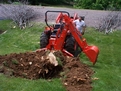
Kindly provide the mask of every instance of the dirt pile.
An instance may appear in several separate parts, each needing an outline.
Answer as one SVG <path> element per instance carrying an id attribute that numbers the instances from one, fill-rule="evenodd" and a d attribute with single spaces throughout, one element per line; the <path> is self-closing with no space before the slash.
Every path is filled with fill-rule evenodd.
<path id="1" fill-rule="evenodd" d="M 91 69 L 86 65 L 82 63 L 81 63 L 79 58 L 69 58 L 69 60 L 68 58 L 65 66 L 64 64 L 64 68 L 66 72 L 67 70 L 66 77 L 64 80 L 64 84 L 66 87 L 67 91 L 91 91 L 92 88 L 91 83 L 91 77 L 93 73 L 92 69 Z"/>
<path id="2" fill-rule="evenodd" d="M 6 55 L 0 55 L 0 73 L 4 73 L 5 75 L 19 77 L 30 79 L 32 79 L 47 78 L 45 79 L 56 77 L 62 78 L 63 85 L 66 87 L 67 91 L 91 91 L 92 87 L 91 86 L 91 77 L 93 73 L 93 71 L 86 65 L 80 62 L 79 58 L 72 58 L 63 56 L 61 52 L 57 51 L 58 52 L 54 52 L 54 56 L 55 55 L 57 60 L 58 60 L 59 65 L 56 66 L 49 62 L 47 57 L 48 53 L 48 51 L 42 51 L 40 52 L 32 52 L 20 53 L 18 54 L 14 53 Z"/>

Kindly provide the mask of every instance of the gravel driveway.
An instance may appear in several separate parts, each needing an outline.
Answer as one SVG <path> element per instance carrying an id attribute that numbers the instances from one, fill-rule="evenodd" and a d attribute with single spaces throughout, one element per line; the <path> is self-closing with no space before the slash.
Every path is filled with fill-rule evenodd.
<path id="1" fill-rule="evenodd" d="M 102 18 L 106 16 L 108 13 L 109 15 L 109 11 L 97 10 L 92 10 L 80 9 L 66 8 L 61 7 L 63 8 L 57 7 L 51 7 L 37 6 L 29 6 L 33 8 L 35 12 L 37 12 L 38 15 L 36 19 L 36 22 L 44 22 L 45 17 L 43 16 L 45 16 L 45 12 L 48 10 L 52 11 L 56 10 L 57 11 L 65 11 L 69 12 L 71 16 L 74 16 L 75 13 L 79 14 L 77 15 L 85 16 L 85 21 L 87 26 L 96 27 L 98 26 L 99 22 L 101 19 Z M 58 14 L 59 13 L 48 13 L 48 21 L 54 22 Z M 2 9 L 0 5 L 0 17 L 3 17 L 4 16 L 1 11 L 1 10 Z M 118 28 L 121 29 L 121 27 Z"/>
<path id="2" fill-rule="evenodd" d="M 33 9 L 37 12 L 39 13 L 37 14 L 40 14 L 37 19 L 36 21 L 40 22 L 39 21 L 45 22 L 44 21 L 45 17 L 44 16 L 46 11 L 48 10 L 55 11 L 53 10 L 60 11 L 65 11 L 69 12 L 71 16 L 74 16 L 75 12 L 76 13 L 80 16 L 85 16 L 85 21 L 87 25 L 87 26 L 91 26 L 94 27 L 98 25 L 100 19 L 108 14 L 108 11 L 94 10 L 79 9 L 65 8 L 51 7 L 40 7 L 36 6 L 38 7 L 34 6 L 33 5 Z M 48 13 L 48 18 L 49 20 L 47 21 L 55 21 L 56 18 L 58 13 Z"/>

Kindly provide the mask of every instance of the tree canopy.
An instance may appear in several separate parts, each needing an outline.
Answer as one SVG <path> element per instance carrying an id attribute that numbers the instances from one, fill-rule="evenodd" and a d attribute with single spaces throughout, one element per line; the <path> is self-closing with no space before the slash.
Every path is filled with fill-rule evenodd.
<path id="1" fill-rule="evenodd" d="M 121 9 L 121 0 L 0 0 L 3 2 L 15 2 L 24 1 L 25 2 L 26 1 L 30 3 L 28 4 L 35 5 L 40 5 L 38 4 L 45 5 L 67 5 L 67 4 L 75 8 L 91 9 L 104 10 L 108 10 L 106 9 L 111 10 L 109 9 L 113 10 L 111 9 L 116 10 Z"/>
<path id="2" fill-rule="evenodd" d="M 121 9 L 121 0 L 74 0 L 74 4 L 75 2 L 74 7 L 78 8 L 91 9 L 105 10 L 108 9 L 113 9 L 118 10 L 116 9 Z"/>

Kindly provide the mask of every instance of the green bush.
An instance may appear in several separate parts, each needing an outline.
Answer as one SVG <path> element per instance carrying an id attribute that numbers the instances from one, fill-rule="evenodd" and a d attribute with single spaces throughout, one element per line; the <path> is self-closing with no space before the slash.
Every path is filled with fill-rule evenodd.
<path id="1" fill-rule="evenodd" d="M 113 10 L 111 9 L 115 10 L 113 9 L 117 10 L 121 9 L 121 0 L 108 0 L 110 1 L 106 0 L 74 0 L 75 5 L 73 5 L 77 8 L 91 9 L 104 10 L 108 9 Z"/>

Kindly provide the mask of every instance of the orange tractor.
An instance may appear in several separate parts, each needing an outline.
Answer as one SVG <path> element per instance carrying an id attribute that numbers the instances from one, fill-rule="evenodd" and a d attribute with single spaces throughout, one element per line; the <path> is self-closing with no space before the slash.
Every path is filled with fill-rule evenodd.
<path id="1" fill-rule="evenodd" d="M 80 45 L 79 46 L 83 52 L 83 53 L 87 54 L 86 55 L 93 64 L 95 64 L 96 63 L 99 52 L 99 50 L 97 46 L 89 46 L 87 43 L 85 38 L 83 38 L 82 34 L 79 32 L 78 31 L 73 23 L 73 20 L 77 19 L 76 18 L 76 14 L 73 18 L 73 19 L 71 18 L 69 13 L 65 11 L 47 11 L 45 14 L 45 21 L 47 26 L 45 27 L 45 31 L 41 33 L 40 40 L 40 48 L 49 50 L 58 50 L 62 51 L 63 54 L 66 55 L 73 57 L 78 55 L 74 55 L 76 54 L 76 45 Z M 59 14 L 56 19 L 55 24 L 50 26 L 47 21 L 47 16 L 49 12 L 55 12 L 59 13 Z"/>

